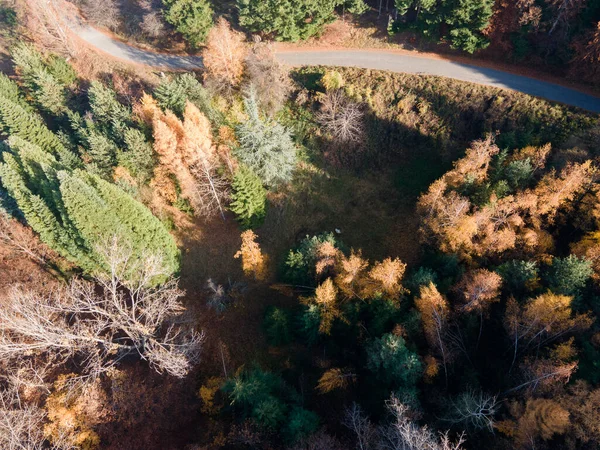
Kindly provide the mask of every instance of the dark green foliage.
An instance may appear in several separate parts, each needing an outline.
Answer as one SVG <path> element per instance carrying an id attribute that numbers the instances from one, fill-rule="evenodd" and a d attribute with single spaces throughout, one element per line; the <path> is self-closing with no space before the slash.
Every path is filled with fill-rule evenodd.
<path id="1" fill-rule="evenodd" d="M 533 168 L 529 158 L 526 159 L 513 161 L 508 164 L 504 170 L 504 175 L 510 185 L 513 189 L 517 189 L 525 187 L 527 183 L 531 178 L 533 173 Z"/>
<path id="2" fill-rule="evenodd" d="M 566 295 L 575 295 L 585 286 L 593 271 L 590 261 L 584 258 L 579 258 L 573 254 L 565 258 L 554 258 L 551 265 L 546 273 L 545 278 L 550 287 L 553 292 Z"/>
<path id="3" fill-rule="evenodd" d="M 293 443 L 311 435 L 316 432 L 319 426 L 319 418 L 317 414 L 297 406 L 294 406 L 288 416 L 286 425 L 284 429 L 284 434 L 289 442 Z"/>
<path id="4" fill-rule="evenodd" d="M 319 329 L 321 321 L 320 311 L 317 305 L 311 304 L 313 305 L 306 306 L 298 318 L 298 333 L 303 342 L 310 346 L 316 344 L 319 340 L 321 336 Z"/>
<path id="5" fill-rule="evenodd" d="M 232 183 L 232 201 L 228 208 L 235 213 L 238 220 L 244 228 L 255 228 L 261 226 L 266 215 L 266 192 L 259 177 L 247 167 L 242 165 L 235 174 Z"/>
<path id="6" fill-rule="evenodd" d="M 4 24 L 3 28 L 14 28 L 18 23 L 17 11 L 13 8 L 5 6 L 0 6 L 0 23 Z M 0 29 L 0 35 L 4 30 L 5 29 Z"/>
<path id="7" fill-rule="evenodd" d="M 230 396 L 232 406 L 238 410 L 243 417 L 252 418 L 259 427 L 277 432 L 282 431 L 290 442 L 294 442 L 298 439 L 314 431 L 318 426 L 318 417 L 313 413 L 305 410 L 299 406 L 300 399 L 297 393 L 278 375 L 258 369 L 243 372 L 223 385 L 223 390 Z"/>
<path id="8" fill-rule="evenodd" d="M 317 259 L 317 253 L 318 249 L 323 243 L 327 242 L 331 244 L 335 247 L 339 247 L 333 233 L 324 233 L 319 235 L 310 237 L 306 236 L 295 250 L 290 250 L 284 266 L 284 278 L 288 283 L 296 285 L 316 286 L 316 270 L 315 266 Z"/>
<path id="9" fill-rule="evenodd" d="M 99 129 L 108 137 L 114 141 L 119 143 L 123 142 L 125 130 L 131 121 L 131 111 L 117 100 L 116 94 L 114 90 L 102 84 L 101 82 L 94 80 L 91 84 L 88 93 L 89 102 L 94 122 Z"/>
<path id="10" fill-rule="evenodd" d="M 71 86 L 75 84 L 77 80 L 77 74 L 71 65 L 63 58 L 59 56 L 55 55 L 51 55 L 46 62 L 46 66 L 48 70 L 55 78 L 60 83 L 65 86 Z"/>
<path id="11" fill-rule="evenodd" d="M 164 79 L 156 88 L 153 94 L 162 110 L 169 110 L 180 116 L 183 114 L 187 98 L 187 94 L 184 86 L 175 79 Z"/>
<path id="12" fill-rule="evenodd" d="M 3 185 L 17 204 L 27 222 L 40 236 L 43 241 L 60 254 L 89 272 L 104 271 L 108 269 L 104 256 L 97 251 L 98 247 L 105 246 L 108 240 L 117 237 L 122 248 L 131 250 L 133 263 L 149 254 L 161 257 L 166 274 L 178 271 L 178 250 L 172 237 L 146 207 L 129 196 L 119 188 L 93 175 L 77 170 L 71 173 L 51 155 L 34 145 L 15 137 L 10 139 L 12 151 L 3 153 L 4 162 L 0 167 L 0 178 Z"/>
<path id="13" fill-rule="evenodd" d="M 536 261 L 529 261 L 511 260 L 498 267 L 499 268 L 495 271 L 502 276 L 504 285 L 512 294 L 521 294 L 527 291 L 538 278 L 538 266 Z"/>
<path id="14" fill-rule="evenodd" d="M 293 337 L 292 332 L 292 319 L 289 311 L 275 307 L 269 307 L 266 312 L 264 322 L 264 329 L 270 344 L 275 346 L 286 345 L 290 343 Z"/>
<path id="15" fill-rule="evenodd" d="M 0 72 L 0 96 L 4 97 L 5 99 L 17 104 L 26 109 L 31 110 L 30 106 L 25 100 L 22 95 L 18 85 L 6 75 Z"/>
<path id="16" fill-rule="evenodd" d="M 155 161 L 153 155 L 153 149 L 151 144 L 147 140 L 143 133 L 138 130 L 129 127 L 124 133 L 125 149 L 120 149 L 117 153 L 117 158 L 119 165 L 127 168 L 134 177 L 142 184 L 146 184 L 151 179 Z"/>
<path id="17" fill-rule="evenodd" d="M 437 284 L 438 277 L 435 271 L 427 267 L 419 267 L 416 272 L 413 273 L 406 283 L 407 288 L 413 293 L 418 294 L 420 287 L 424 285 L 429 285 L 430 283 Z"/>
<path id="18" fill-rule="evenodd" d="M 77 163 L 77 157 L 64 147 L 62 143 L 55 134 L 50 131 L 40 117 L 29 109 L 24 107 L 20 102 L 16 103 L 4 97 L 0 93 L 0 128 L 5 134 L 19 137 L 38 146 L 42 149 L 57 156 L 63 164 L 73 168 Z"/>
<path id="19" fill-rule="evenodd" d="M 117 147 L 115 143 L 103 134 L 92 128 L 93 129 L 87 130 L 86 141 L 87 152 L 86 153 L 87 165 L 90 171 L 106 178 L 111 177 L 111 170 L 116 162 Z"/>
<path id="20" fill-rule="evenodd" d="M 369 10 L 369 6 L 365 2 L 364 0 L 347 0 L 343 5 L 346 11 L 352 14 L 359 15 L 363 14 Z"/>
<path id="21" fill-rule="evenodd" d="M 291 137 L 290 131 L 278 123 L 270 119 L 260 117 L 255 91 L 251 90 L 244 100 L 245 108 L 250 118 L 236 127 L 236 134 L 240 145 L 236 152 L 238 159 L 253 170 L 267 186 L 274 186 L 291 180 L 293 171 L 296 165 L 296 147 Z"/>
<path id="22" fill-rule="evenodd" d="M 396 0 L 396 6 L 403 19 L 397 26 L 406 26 L 404 18 L 411 17 L 408 26 L 422 32 L 427 36 L 437 39 L 442 30 L 446 33 L 445 37 L 450 41 L 452 47 L 472 53 L 486 47 L 489 43 L 482 33 L 488 26 L 493 13 L 494 0 Z"/>
<path id="23" fill-rule="evenodd" d="M 178 32 L 182 34 L 184 38 L 190 46 L 196 48 L 206 40 L 209 32 L 213 25 L 213 11 L 208 0 L 164 0 L 165 8 L 164 13 L 164 17 L 167 22 L 173 25 Z"/>
<path id="24" fill-rule="evenodd" d="M 402 337 L 391 334 L 386 334 L 379 338 L 372 339 L 366 346 L 367 358 L 367 368 L 374 373 L 383 382 L 394 386 L 401 387 L 410 392 L 415 389 L 415 385 L 421 375 L 422 367 L 417 355 L 406 347 L 406 343 Z"/>
<path id="25" fill-rule="evenodd" d="M 320 33 L 324 25 L 333 21 L 335 8 L 345 2 L 341 0 L 238 0 L 239 15 L 240 25 L 252 32 L 260 32 L 272 36 L 277 40 L 284 41 L 295 41 L 308 38 Z"/>

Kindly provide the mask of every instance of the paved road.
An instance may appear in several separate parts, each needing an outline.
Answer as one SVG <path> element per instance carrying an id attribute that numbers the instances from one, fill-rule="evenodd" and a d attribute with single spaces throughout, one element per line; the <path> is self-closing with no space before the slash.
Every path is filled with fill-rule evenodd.
<path id="1" fill-rule="evenodd" d="M 578 107 L 600 114 L 600 98 L 596 97 L 559 85 L 501 71 L 438 59 L 389 52 L 382 50 L 332 50 L 322 51 L 280 52 L 276 55 L 281 61 L 293 66 L 312 65 L 320 65 L 367 68 L 409 73 L 434 75 L 452 78 L 464 81 L 519 91 L 527 94 Z M 85 24 L 79 24 L 71 28 L 77 35 L 94 47 L 122 60 L 172 70 L 189 70 L 202 68 L 202 59 L 198 56 L 181 56 L 161 54 L 142 50 L 116 40 Z"/>

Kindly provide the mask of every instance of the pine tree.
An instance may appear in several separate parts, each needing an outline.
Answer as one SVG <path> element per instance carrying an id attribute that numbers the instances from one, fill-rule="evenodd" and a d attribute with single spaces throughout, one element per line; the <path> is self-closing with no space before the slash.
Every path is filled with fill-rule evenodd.
<path id="1" fill-rule="evenodd" d="M 177 31 L 182 34 L 185 40 L 193 47 L 197 47 L 206 40 L 209 32 L 213 25 L 213 11 L 208 0 L 164 0 L 166 8 L 164 12 L 165 20 L 174 26 Z"/>
<path id="2" fill-rule="evenodd" d="M 67 166 L 74 167 L 77 163 L 78 159 L 73 153 L 66 149 L 58 137 L 48 129 L 42 119 L 36 114 L 19 103 L 13 102 L 0 94 L 0 128 L 5 134 L 20 137 L 25 140 L 40 147 L 44 150 L 55 155 Z"/>
<path id="3" fill-rule="evenodd" d="M 266 192 L 259 177 L 247 167 L 242 165 L 235 174 L 232 184 L 232 201 L 228 208 L 235 213 L 238 219 L 244 228 L 255 228 L 260 226 L 264 220 L 266 213 Z"/>
<path id="4" fill-rule="evenodd" d="M 249 118 L 235 129 L 240 145 L 236 155 L 240 160 L 254 171 L 266 185 L 273 186 L 290 180 L 296 164 L 296 149 L 289 131 L 277 122 L 261 118 L 259 112 L 255 92 L 251 91 L 244 101 Z"/>
<path id="5" fill-rule="evenodd" d="M 124 133 L 124 137 L 126 150 L 120 149 L 117 154 L 118 163 L 129 170 L 138 180 L 141 184 L 147 184 L 152 175 L 155 164 L 152 146 L 147 140 L 143 133 L 136 129 L 132 128 L 128 128 Z"/>
<path id="6" fill-rule="evenodd" d="M 51 155 L 40 148 L 17 137 L 10 137 L 11 153 L 3 153 L 4 163 L 0 164 L 0 180 L 23 214 L 27 222 L 40 236 L 42 240 L 60 254 L 90 273 L 108 270 L 103 255 L 96 250 L 109 240 L 116 237 L 123 248 L 130 250 L 134 259 L 139 260 L 150 255 L 161 258 L 165 271 L 170 274 L 178 270 L 178 250 L 173 239 L 158 219 L 143 205 L 135 200 L 119 188 L 95 176 L 79 170 L 71 173 Z"/>

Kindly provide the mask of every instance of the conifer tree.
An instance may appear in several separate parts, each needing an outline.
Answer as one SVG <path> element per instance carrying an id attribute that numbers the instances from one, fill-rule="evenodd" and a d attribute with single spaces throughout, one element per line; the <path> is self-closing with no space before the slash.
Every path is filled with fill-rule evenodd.
<path id="1" fill-rule="evenodd" d="M 254 228 L 260 226 L 264 220 L 266 213 L 266 192 L 259 177 L 255 174 L 248 167 L 241 165 L 235 175 L 232 184 L 232 201 L 229 207 L 236 215 L 243 227 L 248 228 Z"/>
<path id="2" fill-rule="evenodd" d="M 126 128 L 131 119 L 131 113 L 129 109 L 123 105 L 117 100 L 115 90 L 105 86 L 100 82 L 95 80 L 91 84 L 88 93 L 89 101 L 94 120 L 105 133 L 112 139 L 119 143 L 123 141 Z"/>
<path id="3" fill-rule="evenodd" d="M 48 129 L 42 119 L 36 114 L 29 109 L 23 106 L 20 102 L 16 103 L 5 97 L 0 94 L 0 128 L 5 134 L 20 137 L 25 140 L 40 147 L 44 150 L 55 155 L 66 165 L 72 167 L 76 166 L 78 159 L 73 153 L 66 149 L 58 137 Z"/>
<path id="4" fill-rule="evenodd" d="M 240 160 L 254 171 L 266 185 L 273 186 L 290 180 L 296 164 L 296 149 L 289 131 L 278 123 L 269 119 L 264 119 L 260 117 L 255 93 L 252 89 L 244 101 L 249 118 L 235 129 L 240 145 L 236 155 Z"/>
<path id="5" fill-rule="evenodd" d="M 166 21 L 173 25 L 178 32 L 182 34 L 186 41 L 193 47 L 197 47 L 206 40 L 208 33 L 212 27 L 213 23 L 212 15 L 213 11 L 208 0 L 165 0 L 164 3 L 166 7 L 164 14 Z"/>
<path id="6" fill-rule="evenodd" d="M 143 205 L 135 200 L 119 188 L 95 176 L 79 170 L 71 173 L 51 155 L 40 148 L 17 137 L 11 137 L 10 142 L 10 151 L 3 154 L 4 163 L 0 164 L 0 180 L 23 214 L 27 222 L 40 236 L 42 240 L 64 257 L 73 262 L 89 273 L 108 271 L 104 257 L 97 249 L 111 239 L 116 238 L 120 244 L 132 252 L 132 258 L 141 259 L 151 255 L 160 258 L 166 272 L 170 274 L 178 270 L 178 250 L 173 239 L 158 219 Z"/>
<path id="7" fill-rule="evenodd" d="M 143 133 L 136 129 L 132 128 L 128 128 L 124 134 L 125 145 L 126 149 L 120 149 L 117 154 L 118 163 L 129 170 L 134 177 L 136 177 L 141 184 L 146 184 L 152 176 L 152 172 L 155 164 L 154 161 L 152 145 L 147 140 Z"/>

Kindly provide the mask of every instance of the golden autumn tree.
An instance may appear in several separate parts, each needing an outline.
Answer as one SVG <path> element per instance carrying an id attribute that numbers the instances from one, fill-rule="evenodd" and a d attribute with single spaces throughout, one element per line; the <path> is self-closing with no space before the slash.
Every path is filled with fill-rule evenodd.
<path id="1" fill-rule="evenodd" d="M 376 293 L 381 293 L 392 298 L 395 298 L 407 290 L 400 284 L 406 270 L 406 264 L 402 262 L 399 258 L 386 258 L 384 261 L 375 263 L 369 272 L 370 290 Z"/>
<path id="2" fill-rule="evenodd" d="M 501 276 L 486 269 L 478 269 L 465 274 L 457 286 L 456 289 L 462 301 L 461 311 L 468 312 L 476 311 L 481 314 L 486 313 L 492 303 L 499 301 L 500 290 L 502 282 Z"/>
<path id="3" fill-rule="evenodd" d="M 424 333 L 428 343 L 434 352 L 438 354 L 441 358 L 445 373 L 447 378 L 447 364 L 451 356 L 450 351 L 445 341 L 445 335 L 448 323 L 450 310 L 447 300 L 441 294 L 433 283 L 421 286 L 420 290 L 419 297 L 415 299 L 415 304 L 421 315 Z"/>
<path id="4" fill-rule="evenodd" d="M 252 277 L 259 281 L 263 281 L 267 279 L 268 275 L 268 257 L 262 253 L 259 245 L 256 241 L 258 236 L 251 230 L 247 230 L 241 234 L 242 242 L 240 250 L 233 257 L 237 259 L 241 257 L 242 263 L 242 268 L 246 276 Z"/>
<path id="5" fill-rule="evenodd" d="M 362 258 L 361 252 L 355 252 L 353 249 L 349 257 L 342 255 L 339 259 L 336 270 L 337 274 L 336 279 L 336 285 L 347 298 L 363 297 L 367 275 L 366 271 L 369 265 L 368 261 Z"/>
<path id="6" fill-rule="evenodd" d="M 559 435 L 565 433 L 570 424 L 569 413 L 558 402 L 547 399 L 540 398 L 538 399 L 529 399 L 515 425 L 515 440 L 519 446 L 529 445 L 539 439 L 545 441 L 549 440 L 555 435 Z"/>
<path id="7" fill-rule="evenodd" d="M 203 63 L 206 70 L 205 75 L 207 81 L 215 83 L 220 89 L 227 89 L 238 86 L 242 79 L 244 72 L 244 63 L 247 52 L 243 34 L 232 30 L 229 24 L 224 18 L 220 18 L 215 27 L 212 28 L 208 36 L 205 49 L 203 53 Z"/>
<path id="8" fill-rule="evenodd" d="M 356 380 L 356 374 L 347 369 L 333 368 L 326 371 L 319 380 L 317 385 L 317 389 L 320 393 L 325 394 L 337 389 L 343 389 Z"/>
<path id="9" fill-rule="evenodd" d="M 319 332 L 326 335 L 330 334 L 332 325 L 334 320 L 341 317 L 341 313 L 339 306 L 338 290 L 330 277 L 316 288 L 314 297 L 307 302 L 313 303 L 318 307 L 320 315 L 320 321 Z"/>
<path id="10" fill-rule="evenodd" d="M 176 179 L 182 196 L 189 201 L 196 214 L 208 216 L 219 212 L 224 219 L 224 203 L 228 196 L 228 183 L 219 173 L 221 162 L 216 147 L 213 143 L 211 123 L 195 106 L 187 101 L 183 116 L 183 122 L 170 111 L 161 112 L 156 103 L 144 97 L 140 105 L 141 115 L 146 118 L 152 115 L 152 120 L 154 139 L 154 148 L 159 158 L 160 168 L 155 174 L 154 186 L 167 185 L 165 178 L 165 173 L 171 173 Z M 172 197 L 170 188 L 163 197 L 167 200 Z"/>

